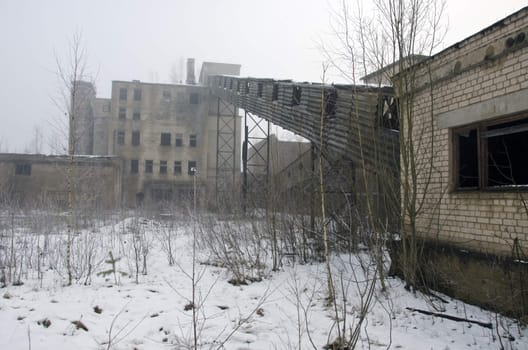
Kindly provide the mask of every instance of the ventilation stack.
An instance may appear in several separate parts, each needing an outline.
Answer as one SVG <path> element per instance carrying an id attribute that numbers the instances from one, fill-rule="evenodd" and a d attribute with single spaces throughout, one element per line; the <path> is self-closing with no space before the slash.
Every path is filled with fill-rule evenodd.
<path id="1" fill-rule="evenodd" d="M 195 61 L 194 58 L 188 58 L 187 63 L 187 73 L 186 84 L 193 85 L 195 85 L 196 81 L 195 80 L 195 69 L 194 65 Z"/>

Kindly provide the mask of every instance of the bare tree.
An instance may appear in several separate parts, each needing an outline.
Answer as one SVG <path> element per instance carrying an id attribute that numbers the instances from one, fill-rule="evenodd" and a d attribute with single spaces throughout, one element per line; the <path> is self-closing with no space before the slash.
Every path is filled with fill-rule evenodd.
<path id="1" fill-rule="evenodd" d="M 72 282 L 71 256 L 72 236 L 72 232 L 74 228 L 74 182 L 73 184 L 74 157 L 76 150 L 76 125 L 81 106 L 85 103 L 86 96 L 83 93 L 82 85 L 88 80 L 90 80 L 90 76 L 87 72 L 87 55 L 83 45 L 81 32 L 74 34 L 69 44 L 69 54 L 67 59 L 63 62 L 55 53 L 56 65 L 56 73 L 60 86 L 59 97 L 53 100 L 64 117 L 57 120 L 54 126 L 55 136 L 56 140 L 68 140 L 67 153 L 69 157 L 69 165 L 67 169 L 66 184 L 68 211 L 68 220 L 66 250 L 66 266 L 69 286 Z"/>

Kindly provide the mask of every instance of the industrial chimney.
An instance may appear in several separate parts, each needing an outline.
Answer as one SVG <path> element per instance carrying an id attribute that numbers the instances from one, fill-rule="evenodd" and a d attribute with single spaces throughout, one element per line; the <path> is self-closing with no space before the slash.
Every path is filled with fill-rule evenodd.
<path id="1" fill-rule="evenodd" d="M 186 84 L 194 85 L 196 83 L 195 78 L 195 70 L 194 65 L 195 61 L 194 58 L 188 58 L 187 63 L 187 73 Z"/>

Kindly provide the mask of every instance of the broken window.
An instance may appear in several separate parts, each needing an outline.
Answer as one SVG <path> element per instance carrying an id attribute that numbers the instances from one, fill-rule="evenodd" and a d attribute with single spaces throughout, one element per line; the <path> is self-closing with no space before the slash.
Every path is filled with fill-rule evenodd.
<path id="1" fill-rule="evenodd" d="M 292 106 L 296 106 L 300 105 L 302 93 L 302 88 L 299 86 L 295 86 L 293 87 L 292 100 Z"/>
<path id="2" fill-rule="evenodd" d="M 138 172 L 139 165 L 139 161 L 134 159 L 132 159 L 130 164 L 131 166 L 130 170 L 131 174 L 137 174 Z"/>
<path id="3" fill-rule="evenodd" d="M 119 116 L 118 114 L 119 119 L 126 119 L 126 108 L 120 107 L 119 110 Z"/>
<path id="4" fill-rule="evenodd" d="M 178 147 L 182 147 L 183 145 L 183 135 L 181 133 L 177 133 L 175 136 L 175 146 Z"/>
<path id="5" fill-rule="evenodd" d="M 277 101 L 279 96 L 279 85 L 278 83 L 274 83 L 273 85 L 272 96 L 272 101 Z"/>
<path id="6" fill-rule="evenodd" d="M 15 174 L 18 175 L 30 176 L 31 174 L 31 164 L 27 163 L 22 163 L 20 164 L 16 164 L 15 169 Z"/>
<path id="7" fill-rule="evenodd" d="M 161 133 L 161 140 L 160 144 L 163 146 L 170 146 L 171 142 L 171 134 L 169 133 Z"/>
<path id="8" fill-rule="evenodd" d="M 197 147 L 197 135 L 195 134 L 191 134 L 189 137 L 189 146 L 192 147 Z"/>
<path id="9" fill-rule="evenodd" d="M 493 188 L 510 188 L 528 185 L 528 169 L 525 158 L 528 153 L 528 118 L 525 114 L 522 118 L 511 119 L 500 122 L 482 123 L 473 127 L 456 129 L 453 131 L 454 139 L 454 154 L 456 166 L 455 180 L 457 188 L 462 189 Z"/>
<path id="10" fill-rule="evenodd" d="M 136 146 L 140 144 L 140 131 L 132 131 L 132 138 L 131 142 L 133 146 Z"/>
<path id="11" fill-rule="evenodd" d="M 160 160 L 159 173 L 162 174 L 167 174 L 167 161 L 162 160 L 161 162 Z"/>
<path id="12" fill-rule="evenodd" d="M 134 101 L 140 101 L 141 99 L 141 89 L 134 89 Z"/>
<path id="13" fill-rule="evenodd" d="M 120 100 L 127 100 L 127 89 L 125 88 L 120 88 L 119 97 Z"/>
<path id="14" fill-rule="evenodd" d="M 325 89 L 324 92 L 324 102 L 325 116 L 331 117 L 335 116 L 337 108 L 336 106 L 337 98 L 337 91 L 335 90 L 331 90 Z"/>
<path id="15" fill-rule="evenodd" d="M 188 175 L 191 175 L 189 176 L 195 175 L 197 169 L 196 166 L 196 161 L 188 161 Z"/>
<path id="16" fill-rule="evenodd" d="M 120 130 L 118 131 L 117 132 L 117 144 L 120 145 L 124 145 L 125 143 L 125 131 Z"/>
<path id="17" fill-rule="evenodd" d="M 153 160 L 145 160 L 145 173 L 152 173 L 153 171 Z"/>
<path id="18" fill-rule="evenodd" d="M 175 161 L 174 164 L 174 175 L 181 175 L 182 171 L 182 162 L 180 161 Z"/>

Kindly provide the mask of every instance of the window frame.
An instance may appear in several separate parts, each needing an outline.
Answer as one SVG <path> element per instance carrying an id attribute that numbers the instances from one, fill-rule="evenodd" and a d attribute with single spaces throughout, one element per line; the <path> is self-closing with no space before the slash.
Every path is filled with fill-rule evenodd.
<path id="1" fill-rule="evenodd" d="M 163 133 L 163 131 L 160 135 L 160 146 L 170 146 L 171 144 L 171 133 Z"/>
<path id="2" fill-rule="evenodd" d="M 123 120 L 127 119 L 126 118 L 127 110 L 125 107 L 119 107 L 118 112 L 118 119 Z"/>
<path id="3" fill-rule="evenodd" d="M 31 176 L 31 174 L 32 168 L 31 163 L 16 163 L 15 166 L 15 175 L 20 176 Z"/>
<path id="4" fill-rule="evenodd" d="M 450 171 L 449 175 L 451 192 L 462 192 L 481 191 L 500 192 L 523 191 L 528 191 L 528 184 L 515 185 L 515 184 L 500 186 L 488 186 L 489 176 L 488 170 L 489 166 L 488 157 L 489 159 L 488 137 L 481 135 L 488 132 L 487 128 L 502 124 L 524 120 L 528 123 L 528 111 L 508 116 L 503 116 L 466 125 L 455 127 L 449 129 L 449 167 Z M 459 181 L 460 161 L 460 145 L 457 135 L 464 132 L 471 132 L 471 130 L 476 130 L 477 145 L 478 179 L 478 186 L 466 187 L 460 187 Z M 511 135 L 512 133 L 504 135 Z"/>
<path id="5" fill-rule="evenodd" d="M 183 147 L 183 134 L 181 133 L 176 133 L 175 136 L 175 147 Z"/>
<path id="6" fill-rule="evenodd" d="M 128 90 L 126 87 L 121 87 L 119 91 L 119 100 L 121 101 L 125 101 L 127 100 Z"/>
<path id="7" fill-rule="evenodd" d="M 140 131 L 138 130 L 134 130 L 132 131 L 131 140 L 131 145 L 134 146 L 139 146 L 140 144 Z"/>
<path id="8" fill-rule="evenodd" d="M 133 100 L 136 101 L 141 101 L 142 95 L 142 93 L 141 88 L 136 88 L 134 89 L 134 93 Z"/>
<path id="9" fill-rule="evenodd" d="M 197 134 L 190 134 L 189 137 L 189 147 L 196 148 L 198 143 L 197 140 Z"/>
<path id="10" fill-rule="evenodd" d="M 139 172 L 139 160 L 135 159 L 131 159 L 130 162 L 130 173 L 133 174 L 138 174 Z"/>
<path id="11" fill-rule="evenodd" d="M 125 130 L 117 130 L 116 135 L 116 144 L 119 145 L 125 145 L 125 140 L 126 134 Z"/>
<path id="12" fill-rule="evenodd" d="M 145 173 L 148 174 L 152 174 L 153 172 L 153 160 L 145 160 Z"/>
<path id="13" fill-rule="evenodd" d="M 189 176 L 193 176 L 196 175 L 192 173 L 191 169 L 194 168 L 196 171 L 197 169 L 197 162 L 193 160 L 189 160 L 188 163 L 188 174 Z"/>
<path id="14" fill-rule="evenodd" d="M 167 166 L 167 161 L 165 160 L 160 160 L 159 167 L 159 174 L 162 175 L 166 175 L 168 171 Z"/>
<path id="15" fill-rule="evenodd" d="M 182 174 L 182 161 L 174 161 L 173 170 L 173 174 L 176 176 L 181 176 Z"/>

